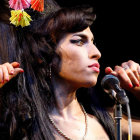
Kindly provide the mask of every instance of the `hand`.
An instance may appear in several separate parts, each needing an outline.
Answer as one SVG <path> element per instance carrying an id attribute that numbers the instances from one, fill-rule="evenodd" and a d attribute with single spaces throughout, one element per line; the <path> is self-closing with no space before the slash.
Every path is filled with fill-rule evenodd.
<path id="1" fill-rule="evenodd" d="M 140 100 L 140 65 L 137 63 L 131 60 L 127 61 L 129 62 L 125 62 L 120 65 L 122 66 L 115 66 L 114 70 L 113 70 L 109 67 L 108 66 L 105 70 L 106 74 L 111 74 L 118 77 L 120 81 L 120 84 L 122 88 L 126 89 L 131 92 Z"/>
<path id="2" fill-rule="evenodd" d="M 19 64 L 20 65 L 18 62 L 14 62 L 12 63 L 5 63 L 1 65 L 0 66 L 0 88 L 1 88 L 10 80 L 14 77 L 18 75 L 19 73 L 23 73 L 25 71 L 21 68 L 19 68 Z"/>

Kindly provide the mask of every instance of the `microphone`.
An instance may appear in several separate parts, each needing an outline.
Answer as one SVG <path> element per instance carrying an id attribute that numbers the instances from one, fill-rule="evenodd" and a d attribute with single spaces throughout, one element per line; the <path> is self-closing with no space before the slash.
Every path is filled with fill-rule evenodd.
<path id="1" fill-rule="evenodd" d="M 101 85 L 105 92 L 107 93 L 117 101 L 122 104 L 126 104 L 129 103 L 129 100 L 127 96 L 126 95 L 125 91 L 121 88 L 120 87 L 120 82 L 118 78 L 110 74 L 109 74 L 105 76 L 104 76 L 101 82 Z"/>

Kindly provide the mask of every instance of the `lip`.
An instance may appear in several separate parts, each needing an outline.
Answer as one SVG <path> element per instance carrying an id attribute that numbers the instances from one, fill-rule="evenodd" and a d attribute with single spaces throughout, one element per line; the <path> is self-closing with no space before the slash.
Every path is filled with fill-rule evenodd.
<path id="1" fill-rule="evenodd" d="M 88 67 L 95 71 L 95 72 L 99 72 L 100 70 L 100 64 L 98 63 L 94 63 L 88 66 Z"/>

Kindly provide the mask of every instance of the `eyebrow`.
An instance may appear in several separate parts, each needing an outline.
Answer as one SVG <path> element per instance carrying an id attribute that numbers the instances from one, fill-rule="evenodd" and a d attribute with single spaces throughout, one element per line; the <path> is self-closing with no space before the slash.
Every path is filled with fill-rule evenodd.
<path id="1" fill-rule="evenodd" d="M 88 39 L 88 36 L 84 34 L 78 33 L 77 33 L 72 36 L 78 36 L 85 39 Z M 94 39 L 94 35 L 91 40 L 93 41 Z"/>

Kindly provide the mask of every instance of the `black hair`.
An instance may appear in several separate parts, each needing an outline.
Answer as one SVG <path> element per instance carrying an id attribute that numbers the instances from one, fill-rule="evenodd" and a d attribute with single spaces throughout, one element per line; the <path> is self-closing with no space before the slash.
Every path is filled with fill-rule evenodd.
<path id="1" fill-rule="evenodd" d="M 46 116 L 47 116 L 48 108 L 54 104 L 55 102 L 51 85 L 50 80 L 48 75 L 49 71 L 49 66 L 54 56 L 56 55 L 55 50 L 58 43 L 65 34 L 84 30 L 92 24 L 95 18 L 95 14 L 93 14 L 92 8 L 86 7 L 59 8 L 53 12 L 45 15 L 44 12 L 42 16 L 35 14 L 34 19 L 30 26 L 23 29 L 19 27 L 17 28 L 12 25 L 8 22 L 9 13 L 10 13 L 7 7 L 7 2 L 3 1 L 3 9 L 0 15 L 0 64 L 7 62 L 11 63 L 11 62 L 15 61 L 19 62 L 21 67 L 24 69 L 24 73 L 20 74 L 5 85 L 0 90 L 0 137 L 4 139 L 21 139 L 25 136 L 27 139 L 42 140 L 54 140 L 54 136 L 50 129 L 49 125 L 49 121 Z M 95 115 L 104 128 L 111 140 L 115 139 L 114 138 L 114 130 L 112 125 L 111 118 L 107 112 L 101 107 L 96 105 L 92 100 L 88 101 L 91 97 L 92 90 L 84 89 L 87 94 L 86 99 L 82 93 L 77 95 L 78 100 L 82 103 L 87 111 L 91 114 Z M 7 15 L 4 19 L 3 14 Z M 51 1 L 51 5 L 53 1 L 49 0 L 47 1 Z M 31 10 L 31 13 L 35 12 Z M 86 100 L 81 100 L 84 98 Z"/>

